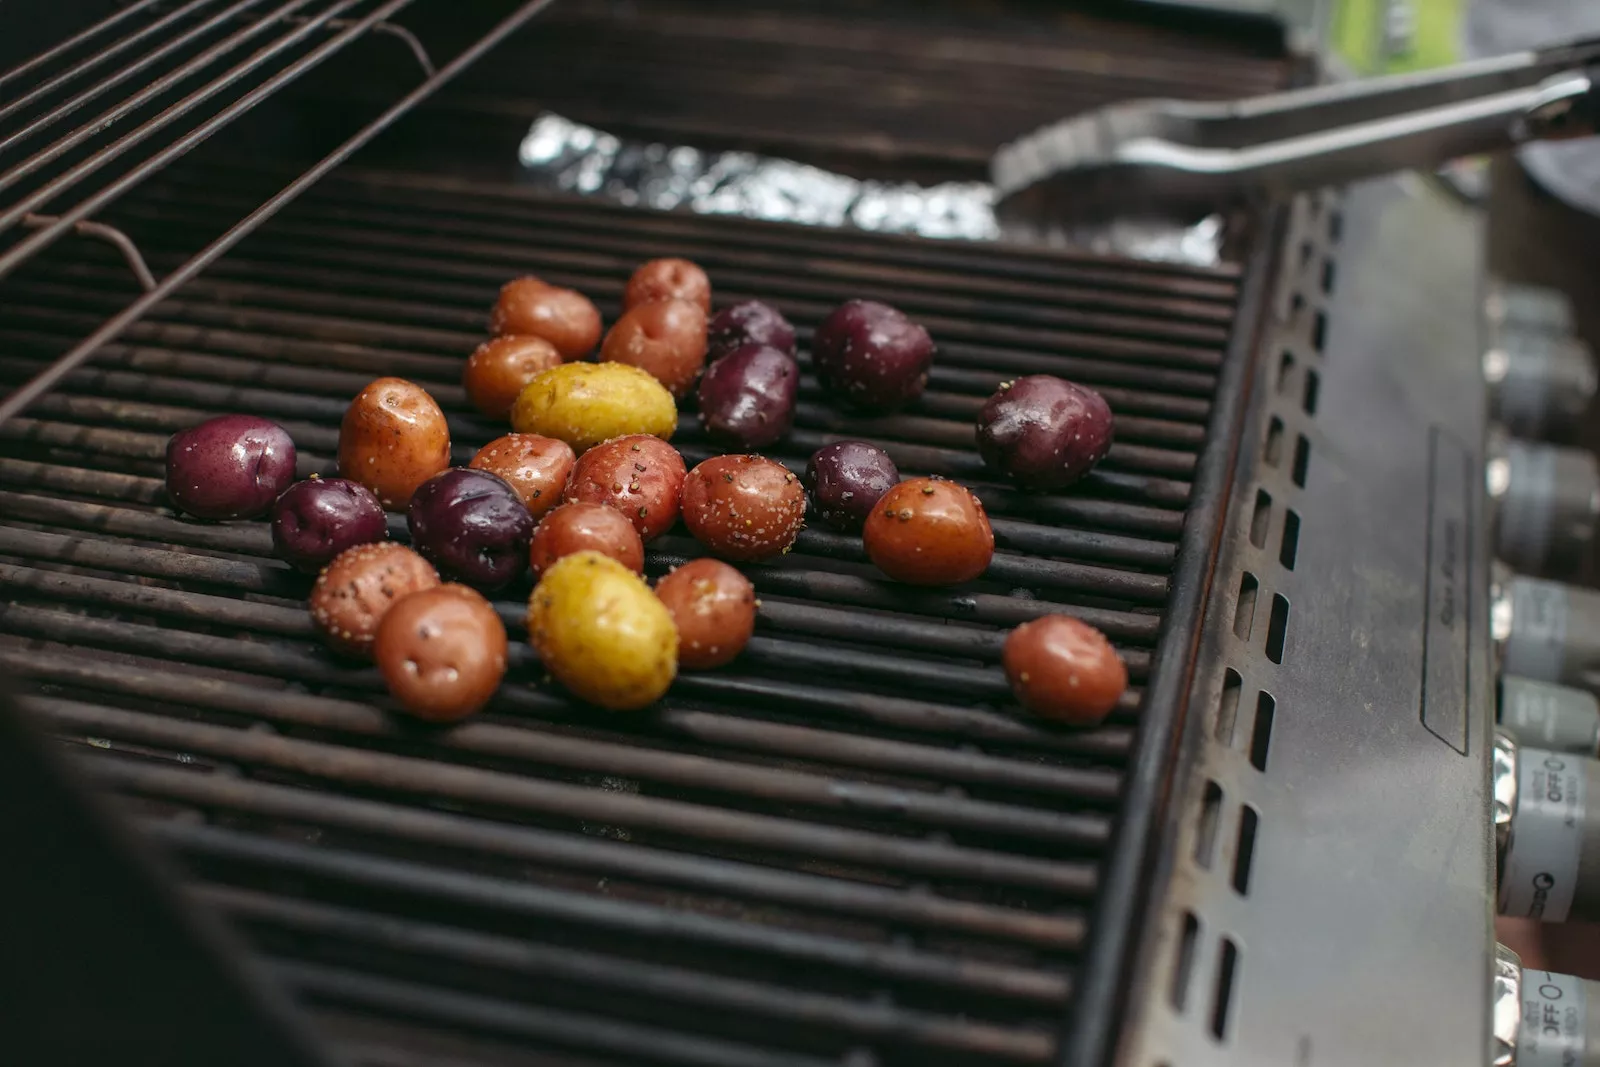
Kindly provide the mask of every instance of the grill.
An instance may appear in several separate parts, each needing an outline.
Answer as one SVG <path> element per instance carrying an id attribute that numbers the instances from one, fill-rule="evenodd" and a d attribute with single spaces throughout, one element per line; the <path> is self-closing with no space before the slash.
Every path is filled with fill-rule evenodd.
<path id="1" fill-rule="evenodd" d="M 725 1064 L 758 1067 L 1084 1062 L 1107 1047 L 1205 595 L 1271 242 L 1260 240 L 1245 269 L 1162 266 L 1064 251 L 953 244 L 632 210 L 402 167 L 420 140 L 398 136 L 332 174 L 203 272 L 135 318 L 0 432 L 0 664 L 35 681 L 25 706 L 73 750 L 144 831 L 180 859 L 192 898 L 222 913 L 337 1049 L 364 1063 Z M 503 430 L 473 415 L 457 382 L 500 282 L 525 271 L 586 292 L 611 322 L 631 268 L 655 255 L 687 255 L 708 269 L 721 299 L 766 298 L 803 326 L 850 296 L 887 300 L 927 325 L 942 346 L 927 397 L 908 414 L 862 420 L 827 407 L 807 373 L 794 433 L 769 454 L 794 468 L 827 441 L 861 436 L 884 444 L 906 473 L 948 475 L 973 487 L 992 514 L 998 553 L 984 580 L 953 590 L 911 590 L 876 578 L 857 540 L 810 528 L 782 561 L 745 568 L 763 597 L 756 639 L 731 668 L 682 677 L 662 706 L 637 716 L 601 714 L 567 700 L 521 641 L 525 583 L 495 602 L 513 637 L 512 669 L 488 713 L 444 731 L 392 716 L 379 677 L 324 653 L 303 607 L 308 582 L 274 560 L 264 523 L 191 523 L 165 508 L 160 463 L 168 435 L 209 415 L 244 410 L 279 419 L 297 441 L 302 475 L 333 473 L 338 424 L 349 398 L 379 373 L 423 383 L 449 414 L 456 463 Z M 1100 469 L 1070 495 L 1026 496 L 989 479 L 971 446 L 972 418 L 1003 379 L 1046 370 L 1099 387 L 1117 413 L 1117 444 Z M 72 242 L 26 261 L 0 287 L 0 392 L 19 386 L 137 299 L 141 289 L 114 248 Z M 1007 628 L 1064 607 L 1113 637 L 1134 684 L 1106 726 L 1060 730 L 1018 717 L 997 661 Z M 297 174 L 206 157 L 163 168 L 98 216 L 134 242 L 162 278 Z M 589 5 L 518 44 L 573 54 L 612 10 Z M 416 121 L 425 132 L 495 88 L 495 64 Z M 950 145 L 887 155 L 959 171 L 977 131 L 950 129 Z M 650 575 L 699 553 L 681 531 L 652 544 Z M 683 32 L 730 36 L 729 54 L 766 62 L 726 21 L 700 19 Z M 688 418 L 675 441 L 691 464 L 714 453 Z M 977 52 L 995 76 L 1029 77 L 1011 53 Z M 1124 27 L 1093 42 L 1138 56 L 1146 38 Z M 793 61 L 830 45 L 814 20 Z M 673 33 L 665 15 L 628 33 Z M 1151 46 L 1181 71 L 1182 45 Z M 578 99 L 621 91 L 577 81 Z M 893 123 L 863 107 L 863 128 Z M 906 78 L 929 75 L 905 55 Z"/>

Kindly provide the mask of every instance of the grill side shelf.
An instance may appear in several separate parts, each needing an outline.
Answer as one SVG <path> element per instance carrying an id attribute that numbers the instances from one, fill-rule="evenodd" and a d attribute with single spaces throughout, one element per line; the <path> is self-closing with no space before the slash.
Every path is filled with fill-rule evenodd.
<path id="1" fill-rule="evenodd" d="M 1228 513 L 1228 532 L 1206 621 L 1174 792 L 1181 798 L 1164 838 L 1133 989 L 1139 990 L 1117 1061 L 1130 1067 L 1184 1067 L 1241 1062 L 1477 1062 L 1487 1033 L 1492 871 L 1487 763 L 1491 721 L 1481 478 L 1485 404 L 1476 355 L 1482 252 L 1478 220 L 1429 187 L 1396 179 L 1296 200 L 1285 268 L 1252 385 L 1256 393 Z"/>

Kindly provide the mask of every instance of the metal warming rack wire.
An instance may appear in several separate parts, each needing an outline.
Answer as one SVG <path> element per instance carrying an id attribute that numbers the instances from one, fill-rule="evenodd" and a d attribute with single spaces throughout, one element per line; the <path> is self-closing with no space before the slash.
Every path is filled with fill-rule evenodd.
<path id="1" fill-rule="evenodd" d="M 0 390 L 49 372 L 64 346 L 72 359 L 0 434 L 0 665 L 42 685 L 28 707 L 79 751 L 129 814 L 184 861 L 193 894 L 228 917 L 336 1045 L 361 1063 L 717 1064 L 767 1066 L 1099 1062 L 1112 1036 L 1151 830 L 1190 667 L 1272 243 L 1262 239 L 1246 269 L 1192 270 L 1070 253 L 949 244 L 633 211 L 465 181 L 350 167 L 305 178 L 191 160 L 155 173 L 97 219 L 133 239 L 166 288 L 145 297 L 111 252 L 76 243 L 33 258 L 6 280 Z M 210 414 L 246 408 L 283 421 L 300 445 L 302 473 L 327 472 L 347 399 L 375 374 L 399 373 L 423 383 L 447 409 L 458 463 L 501 430 L 471 415 L 457 380 L 498 284 L 526 270 L 583 290 L 612 318 L 627 274 L 642 258 L 685 254 L 706 266 L 724 299 L 767 298 L 804 325 L 847 296 L 890 300 L 928 324 L 943 346 L 928 396 L 914 412 L 868 422 L 840 416 L 806 375 L 795 433 L 774 457 L 795 466 L 818 444 L 845 434 L 883 441 L 908 472 L 943 472 L 973 485 L 993 515 L 1000 552 L 988 580 L 955 591 L 914 591 L 875 579 L 856 541 L 809 529 L 792 555 L 750 572 L 764 598 L 757 639 L 735 668 L 682 678 L 670 700 L 644 717 L 596 717 L 548 686 L 519 642 L 510 682 L 488 715 L 448 731 L 423 730 L 389 714 L 376 673 L 332 660 L 309 633 L 302 580 L 274 561 L 261 524 L 188 523 L 165 510 L 159 463 L 167 434 Z M 1025 496 L 987 478 L 971 448 L 970 421 L 999 380 L 1034 369 L 1063 372 L 1103 389 L 1118 413 L 1119 445 L 1100 472 L 1072 495 Z M 1005 628 L 1061 604 L 1106 630 L 1128 659 L 1136 686 L 1107 725 L 1082 732 L 1036 724 L 1014 714 L 997 659 Z M 201 263 L 188 250 L 242 215 L 250 226 Z M 652 574 L 697 551 L 679 534 L 653 546 Z M 710 453 L 687 419 L 679 443 L 691 463 Z M 496 604 L 520 635 L 522 587 Z"/>
<path id="2" fill-rule="evenodd" d="M 59 136 L 0 170 L 0 194 L 16 197 L 0 207 L 0 237 L 19 226 L 25 233 L 0 250 L 0 279 L 71 232 L 106 239 L 121 252 L 145 292 L 0 404 L 0 423 L 16 415 L 150 307 L 183 284 L 547 6 L 550 0 L 528 0 L 438 70 L 414 36 L 388 21 L 418 0 L 390 0 L 364 11 L 365 0 L 293 0 L 263 12 L 263 0 L 242 0 L 212 13 L 213 0 L 193 0 L 162 15 L 158 0 L 141 0 L 0 76 L 0 88 L 21 91 L 28 75 L 43 75 L 57 63 L 70 64 L 0 106 L 0 121 L 16 118 L 24 124 L 0 136 L 0 156 L 60 130 Z M 291 83 L 368 34 L 386 31 L 409 43 L 426 78 L 334 150 L 157 281 L 143 257 L 125 235 L 90 218 Z M 210 79 L 118 136 L 120 122 L 137 118 L 193 79 Z M 218 73 L 212 73 L 252 44 L 256 49 Z M 73 94 L 53 105 L 45 103 L 63 91 Z M 89 48 L 96 49 L 75 62 L 70 58 Z"/>

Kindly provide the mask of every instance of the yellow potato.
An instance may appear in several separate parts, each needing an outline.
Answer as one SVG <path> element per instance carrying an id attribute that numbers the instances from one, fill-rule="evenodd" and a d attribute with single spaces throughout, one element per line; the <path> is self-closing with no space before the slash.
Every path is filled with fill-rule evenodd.
<path id="1" fill-rule="evenodd" d="M 671 395 L 652 375 L 636 367 L 610 362 L 595 364 L 577 362 L 563 364 L 540 373 L 525 386 L 511 408 L 512 427 L 519 433 L 535 433 L 563 440 L 579 453 L 610 438 L 633 434 L 648 434 L 668 440 L 676 428 L 677 410 Z"/>
<path id="2" fill-rule="evenodd" d="M 679 634 L 666 607 L 637 573 L 597 551 L 585 550 L 561 558 L 547 569 L 529 599 L 528 638 L 550 674 L 583 700 L 614 710 L 631 710 L 645 707 L 663 696 L 677 673 Z"/>

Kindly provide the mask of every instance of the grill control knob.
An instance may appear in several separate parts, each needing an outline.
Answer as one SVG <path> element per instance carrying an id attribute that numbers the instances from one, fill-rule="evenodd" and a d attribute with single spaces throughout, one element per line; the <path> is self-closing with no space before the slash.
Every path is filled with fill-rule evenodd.
<path id="1" fill-rule="evenodd" d="M 1515 576 L 1496 580 L 1491 587 L 1490 628 L 1499 667 L 1504 674 L 1573 686 L 1600 693 L 1600 592 L 1556 582 Z"/>
<path id="2" fill-rule="evenodd" d="M 1560 577 L 1576 576 L 1587 564 L 1600 515 L 1600 465 L 1591 453 L 1494 435 L 1489 442 L 1486 485 L 1490 499 L 1495 554 L 1518 570 Z"/>
<path id="3" fill-rule="evenodd" d="M 1502 677 L 1499 690 L 1498 721 L 1502 730 L 1524 745 L 1594 757 L 1600 754 L 1600 702 L 1593 694 L 1575 688 L 1509 675 Z"/>
<path id="4" fill-rule="evenodd" d="M 1502 330 L 1484 356 L 1483 371 L 1488 393 L 1491 419 L 1518 437 L 1543 440 L 1567 440 L 1577 431 L 1589 409 L 1600 383 L 1592 353 L 1586 344 L 1569 336 L 1539 334 L 1522 330 Z"/>
<path id="5" fill-rule="evenodd" d="M 1516 953 L 1503 945 L 1496 945 L 1491 996 L 1492 1043 L 1488 1059 L 1492 1067 L 1600 1067 L 1600 984 L 1562 973 L 1524 969 Z"/>
<path id="6" fill-rule="evenodd" d="M 1564 294 L 1554 289 L 1492 281 L 1487 290 L 1483 304 L 1485 321 L 1492 333 L 1508 329 L 1515 329 L 1552 334 L 1572 333 L 1574 324 L 1572 303 Z"/>
<path id="7" fill-rule="evenodd" d="M 1519 745 L 1503 732 L 1497 736 L 1492 765 L 1499 881 L 1498 906 L 1500 914 L 1549 922 L 1600 918 L 1600 760 Z"/>

